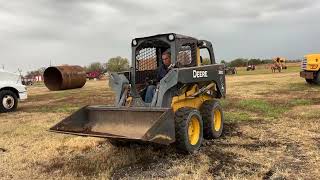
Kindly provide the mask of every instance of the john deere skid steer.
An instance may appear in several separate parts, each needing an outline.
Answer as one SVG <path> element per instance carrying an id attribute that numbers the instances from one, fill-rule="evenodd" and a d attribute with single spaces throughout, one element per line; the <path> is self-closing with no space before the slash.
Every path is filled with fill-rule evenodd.
<path id="1" fill-rule="evenodd" d="M 187 36 L 170 33 L 146 37 L 133 39 L 131 43 L 132 49 L 132 66 L 129 72 L 119 73 L 111 73 L 109 81 L 109 84 L 116 95 L 114 106 L 99 105 L 91 105 L 82 108 L 50 129 L 52 131 L 60 133 L 65 133 L 83 136 L 91 136 L 109 138 L 112 142 L 129 140 L 151 142 L 168 145 L 173 143 L 179 150 L 191 153 L 199 149 L 204 138 L 208 139 L 217 138 L 222 134 L 224 119 L 223 111 L 219 102 L 217 99 L 224 97 L 226 92 L 224 68 L 222 64 L 216 64 L 213 51 L 212 45 L 209 41 L 203 40 L 199 40 Z M 161 80 L 157 82 L 157 70 L 162 64 L 162 53 L 169 50 L 171 54 L 171 64 L 168 68 L 167 74 Z M 149 104 L 145 102 L 145 97 L 146 87 L 152 84 L 156 87 L 152 100 Z M 209 65 L 203 65 L 202 58 L 199 51 L 207 51 L 210 57 L 210 61 Z"/>

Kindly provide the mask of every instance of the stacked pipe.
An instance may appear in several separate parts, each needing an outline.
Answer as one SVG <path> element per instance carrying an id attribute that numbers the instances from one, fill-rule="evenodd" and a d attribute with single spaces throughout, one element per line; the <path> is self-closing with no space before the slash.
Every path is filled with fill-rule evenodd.
<path id="1" fill-rule="evenodd" d="M 46 86 L 49 90 L 54 91 L 70 89 L 81 88 L 85 85 L 86 81 L 86 73 L 84 69 L 80 66 L 51 66 L 53 67 L 48 67 L 44 72 L 44 82 Z"/>

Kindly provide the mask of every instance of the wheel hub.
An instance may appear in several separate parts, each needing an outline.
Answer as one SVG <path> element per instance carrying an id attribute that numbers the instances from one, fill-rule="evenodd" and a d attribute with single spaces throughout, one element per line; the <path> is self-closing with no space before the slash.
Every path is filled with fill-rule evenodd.
<path id="1" fill-rule="evenodd" d="M 193 145 L 196 145 L 198 143 L 200 135 L 200 124 L 199 120 L 195 117 L 192 117 L 188 125 L 188 129 L 189 143 Z"/>
<path id="2" fill-rule="evenodd" d="M 214 113 L 214 119 L 213 124 L 214 122 L 213 126 L 215 131 L 219 131 L 221 127 L 221 120 L 222 122 L 221 117 L 221 112 L 219 110 L 215 110 Z"/>
<path id="3" fill-rule="evenodd" d="M 8 110 L 14 107 L 15 101 L 14 103 L 14 98 L 13 97 L 9 95 L 5 95 L 3 98 L 2 103 L 4 108 Z"/>

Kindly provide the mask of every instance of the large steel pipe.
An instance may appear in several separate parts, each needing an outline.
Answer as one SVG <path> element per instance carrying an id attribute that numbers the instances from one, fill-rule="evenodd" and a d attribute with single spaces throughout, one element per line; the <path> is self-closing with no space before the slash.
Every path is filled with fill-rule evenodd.
<path id="1" fill-rule="evenodd" d="M 44 82 L 47 88 L 52 91 L 62 90 L 80 88 L 84 86 L 86 82 L 86 73 L 84 69 L 82 67 L 78 66 L 51 66 L 53 67 L 48 67 L 44 72 Z"/>

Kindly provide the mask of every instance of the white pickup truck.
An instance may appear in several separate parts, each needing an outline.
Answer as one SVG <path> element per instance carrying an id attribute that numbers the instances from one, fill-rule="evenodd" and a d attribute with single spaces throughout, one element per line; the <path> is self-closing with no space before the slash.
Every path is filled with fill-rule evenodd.
<path id="1" fill-rule="evenodd" d="M 0 70 L 0 113 L 6 112 L 10 112 L 16 110 L 18 104 L 18 100 L 23 100 L 27 99 L 27 92 L 26 88 L 21 82 L 21 77 L 17 74 L 12 73 L 4 71 L 5 70 Z"/>

